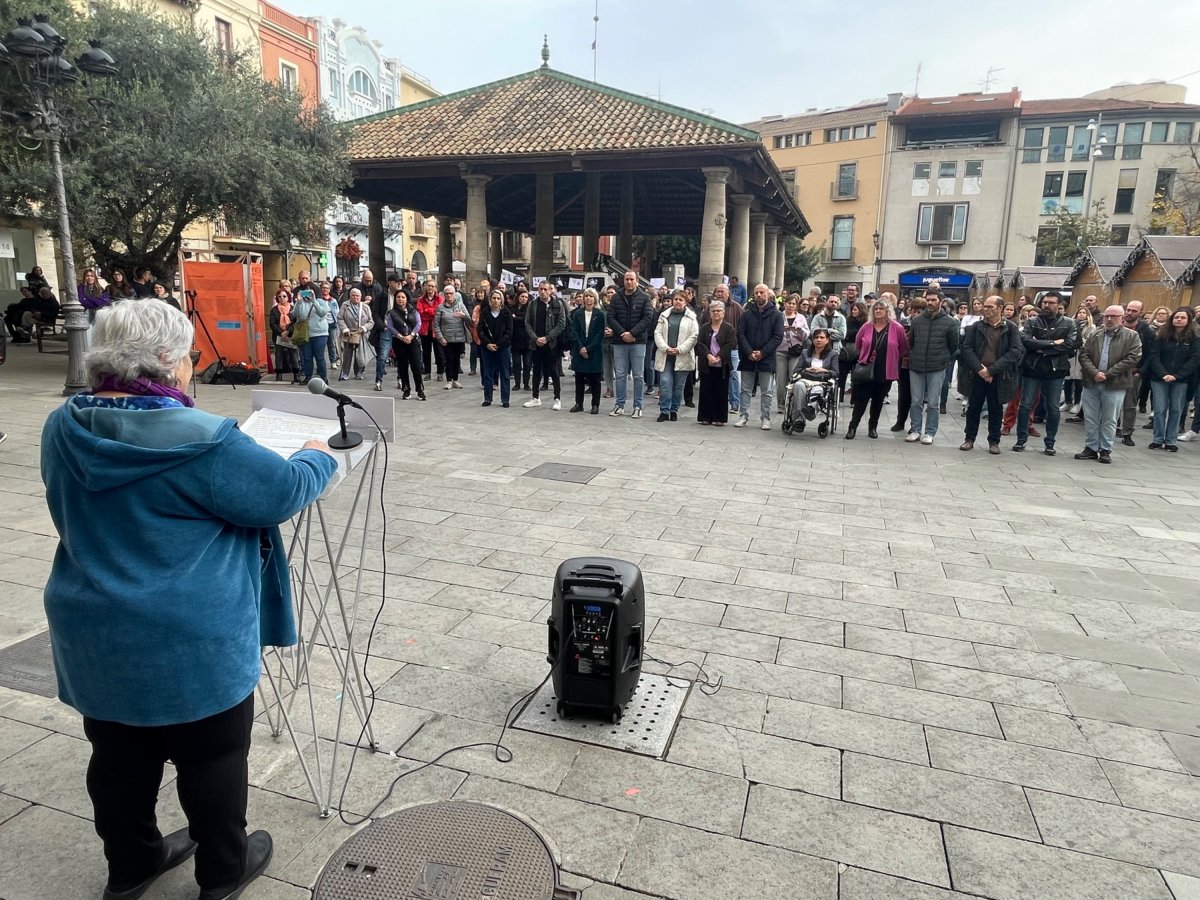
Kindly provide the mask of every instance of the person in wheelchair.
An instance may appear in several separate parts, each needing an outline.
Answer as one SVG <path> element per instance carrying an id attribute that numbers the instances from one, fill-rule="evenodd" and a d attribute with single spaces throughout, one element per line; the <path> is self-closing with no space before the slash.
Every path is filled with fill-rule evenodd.
<path id="1" fill-rule="evenodd" d="M 787 391 L 785 423 L 793 426 L 796 431 L 802 431 L 807 421 L 815 419 L 818 413 L 826 410 L 837 381 L 839 360 L 828 330 L 818 327 L 812 331 L 810 346 L 801 353 Z"/>

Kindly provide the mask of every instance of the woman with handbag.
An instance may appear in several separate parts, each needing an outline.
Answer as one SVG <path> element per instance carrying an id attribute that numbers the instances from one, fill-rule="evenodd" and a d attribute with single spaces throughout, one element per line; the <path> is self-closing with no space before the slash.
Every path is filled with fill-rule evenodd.
<path id="1" fill-rule="evenodd" d="M 701 325 L 696 345 L 697 364 L 699 376 L 699 391 L 697 415 L 698 425 L 724 426 L 728 421 L 729 406 L 728 399 L 730 377 L 733 370 L 732 355 L 737 347 L 737 332 L 727 320 L 725 303 L 715 299 L 708 306 L 709 320 Z"/>
<path id="2" fill-rule="evenodd" d="M 896 415 L 896 421 L 890 429 L 893 433 L 907 432 L 910 426 L 910 417 L 912 397 L 909 361 L 909 356 L 905 356 L 901 361 L 900 377 L 897 382 L 898 396 Z M 906 307 L 908 315 L 901 322 L 909 339 L 910 348 L 912 343 L 911 332 L 913 320 L 924 312 L 927 304 L 923 296 L 912 297 Z"/>
<path id="3" fill-rule="evenodd" d="M 462 389 L 458 379 L 461 373 L 462 356 L 469 339 L 469 331 L 470 315 L 461 297 L 451 285 L 443 289 L 444 300 L 434 313 L 433 324 L 434 336 L 442 350 L 445 361 L 445 390 Z"/>
<path id="4" fill-rule="evenodd" d="M 442 346 L 435 340 L 432 329 L 434 317 L 443 297 L 438 293 L 436 282 L 431 279 L 424 282 L 423 293 L 417 300 L 416 306 L 420 319 L 420 334 L 424 376 L 427 380 L 432 375 L 435 365 L 437 381 L 443 381 L 444 359 Z"/>
<path id="5" fill-rule="evenodd" d="M 871 305 L 869 323 L 860 328 L 856 339 L 857 361 L 851 375 L 853 390 L 852 418 L 845 435 L 846 440 L 853 440 L 858 426 L 869 405 L 868 438 L 878 438 L 877 427 L 883 404 L 893 382 L 899 379 L 901 359 L 909 353 L 909 342 L 903 327 L 893 319 L 892 307 L 886 300 L 878 299 Z"/>
<path id="6" fill-rule="evenodd" d="M 857 301 L 850 306 L 848 313 L 845 341 L 838 352 L 839 369 L 837 378 L 839 403 L 845 401 L 847 383 L 856 358 L 856 343 L 857 333 L 866 321 L 868 314 L 868 308 L 866 303 L 862 301 Z"/>
<path id="7" fill-rule="evenodd" d="M 317 299 L 311 287 L 298 290 L 293 306 L 293 316 L 295 323 L 292 341 L 298 345 L 303 373 L 303 383 L 307 383 L 313 376 L 315 363 L 316 374 L 323 380 L 328 380 L 326 361 L 326 352 L 328 340 L 327 320 L 330 311 L 328 303 L 323 299 Z"/>
<path id="8" fill-rule="evenodd" d="M 783 301 L 784 323 L 784 332 L 783 339 L 776 351 L 776 410 L 782 414 L 788 386 L 801 354 L 805 348 L 809 335 L 807 319 L 798 312 L 799 295 L 793 294 Z"/>
<path id="9" fill-rule="evenodd" d="M 275 355 L 275 369 L 276 381 L 281 381 L 285 373 L 292 374 L 292 384 L 299 384 L 299 369 L 296 343 L 292 339 L 294 326 L 291 297 L 287 290 L 281 289 L 276 292 L 273 306 L 269 314 L 269 326 L 272 332 Z"/>
<path id="10" fill-rule="evenodd" d="M 342 360 L 339 381 L 348 380 L 352 367 L 355 380 L 362 380 L 366 365 L 364 338 L 373 327 L 373 318 L 369 305 L 362 303 L 362 292 L 357 288 L 352 288 L 349 293 L 349 299 L 339 310 L 339 329 L 342 340 Z"/>

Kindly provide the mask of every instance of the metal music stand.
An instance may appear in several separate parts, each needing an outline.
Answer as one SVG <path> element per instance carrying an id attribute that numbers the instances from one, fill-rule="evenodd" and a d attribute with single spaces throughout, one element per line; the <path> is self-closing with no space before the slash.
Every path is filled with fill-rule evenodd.
<path id="1" fill-rule="evenodd" d="M 361 411 L 350 409 L 347 419 L 364 434 L 364 443 L 350 451 L 335 451 L 340 469 L 323 495 L 293 519 L 288 550 L 299 641 L 297 647 L 263 647 L 263 679 L 257 688 L 274 738 L 287 732 L 321 818 L 331 816 L 342 748 L 376 750 L 379 745 L 368 717 L 369 707 L 361 656 L 367 625 L 358 621 L 364 564 L 382 485 L 380 441 L 392 439 L 394 425 L 394 399 L 357 397 L 384 429 L 382 437 Z M 289 436 L 300 444 L 309 437 L 324 440 L 338 429 L 335 403 L 328 398 L 267 390 L 250 391 L 256 415 L 243 428 L 254 436 L 256 422 L 276 436 L 282 424 L 274 414 L 291 414 L 321 420 L 307 437 L 297 432 Z M 335 668 L 339 681 L 331 747 L 324 745 L 321 725 L 328 719 L 319 713 L 309 669 L 325 653 Z M 349 511 L 330 501 L 336 492 L 341 497 L 351 486 L 354 482 Z M 311 744 L 302 740 L 311 733 Z"/>

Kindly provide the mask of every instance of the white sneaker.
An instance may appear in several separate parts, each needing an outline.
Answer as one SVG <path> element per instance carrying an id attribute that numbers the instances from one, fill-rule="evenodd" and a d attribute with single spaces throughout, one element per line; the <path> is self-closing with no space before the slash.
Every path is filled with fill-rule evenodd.
<path id="1" fill-rule="evenodd" d="M 766 431 L 771 431 L 771 426 L 769 419 L 762 419 L 761 422 L 760 429 Z"/>
<path id="2" fill-rule="evenodd" d="M 934 436 L 926 434 L 920 437 L 920 442 L 924 445 L 931 445 L 934 441 Z"/>
<path id="3" fill-rule="evenodd" d="M 1185 442 L 1200 441 L 1200 432 L 1186 431 L 1179 434 L 1177 440 L 1180 442 Z"/>
<path id="4" fill-rule="evenodd" d="M 610 411 L 609 415 L 615 417 L 619 417 L 624 415 L 624 411 L 623 407 L 619 406 L 614 406 L 614 408 Z"/>
<path id="5" fill-rule="evenodd" d="M 911 443 L 919 441 L 921 437 L 919 433 L 915 432 L 909 432 L 906 436 L 904 440 Z"/>
<path id="6" fill-rule="evenodd" d="M 524 402 L 523 407 L 528 408 L 540 407 L 542 405 L 542 401 L 538 398 L 532 398 Z"/>
<path id="7" fill-rule="evenodd" d="M 734 423 L 734 427 L 738 428 L 745 427 L 748 423 L 748 417 L 742 417 L 738 418 L 736 422 Z"/>
<path id="8" fill-rule="evenodd" d="M 642 407 L 635 407 L 632 412 L 631 418 L 636 419 L 640 419 L 642 416 Z"/>
<path id="9" fill-rule="evenodd" d="M 562 407 L 561 400 L 559 399 L 555 399 L 552 404 L 552 411 L 560 411 Z"/>

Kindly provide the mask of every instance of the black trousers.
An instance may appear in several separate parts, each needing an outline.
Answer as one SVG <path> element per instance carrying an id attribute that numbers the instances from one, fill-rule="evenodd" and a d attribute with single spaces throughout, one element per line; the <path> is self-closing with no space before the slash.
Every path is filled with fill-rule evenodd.
<path id="1" fill-rule="evenodd" d="M 884 401 L 889 392 L 892 382 L 886 381 L 871 381 L 853 385 L 853 398 L 851 428 L 856 428 L 860 422 L 869 405 L 868 428 L 873 429 L 877 428 Z"/>
<path id="2" fill-rule="evenodd" d="M 440 343 L 431 334 L 421 336 L 421 347 L 424 375 L 427 377 L 432 374 L 431 361 L 436 365 L 436 372 L 439 376 L 444 373 L 445 361 L 443 349 Z"/>
<path id="3" fill-rule="evenodd" d="M 999 400 L 998 391 L 999 383 L 995 378 L 989 383 L 977 376 L 972 379 L 972 385 L 965 416 L 964 440 L 974 442 L 978 434 L 982 409 L 986 403 L 988 414 L 988 445 L 1000 444 L 1003 407 Z"/>
<path id="4" fill-rule="evenodd" d="M 697 421 L 727 423 L 729 404 L 728 400 L 729 382 L 729 374 L 722 366 L 710 366 L 700 377 Z"/>
<path id="5" fill-rule="evenodd" d="M 532 359 L 531 352 L 527 349 L 518 349 L 514 347 L 511 353 L 511 364 L 514 387 L 528 387 L 532 372 Z"/>
<path id="6" fill-rule="evenodd" d="M 595 372 L 581 373 L 575 372 L 575 401 L 576 405 L 582 406 L 584 402 L 585 388 L 590 391 L 592 408 L 599 408 L 601 397 L 600 393 L 601 373 Z"/>
<path id="7" fill-rule="evenodd" d="M 901 368 L 900 377 L 897 383 L 898 389 L 897 417 L 896 422 L 904 425 L 906 430 L 908 429 L 912 402 L 911 383 L 909 376 L 909 370 Z"/>
<path id="8" fill-rule="evenodd" d="M 165 761 L 173 761 L 177 771 L 177 793 L 188 822 L 190 835 L 198 844 L 195 860 L 195 878 L 201 889 L 216 888 L 239 880 L 246 865 L 246 814 L 248 795 L 248 758 L 254 709 L 254 693 L 230 709 L 198 721 L 158 727 L 139 727 L 84 717 L 84 731 L 93 748 L 87 774 L 87 788 L 93 803 L 96 833 L 101 837 L 109 867 L 109 885 L 122 889 L 146 879 L 162 862 L 163 842 L 156 822 L 155 809 Z"/>
<path id="9" fill-rule="evenodd" d="M 545 378 L 553 383 L 553 395 L 555 399 L 559 399 L 561 390 L 561 378 L 558 370 L 558 366 L 561 355 L 557 348 L 545 346 L 536 348 L 532 351 L 533 359 L 533 372 L 531 393 L 533 398 L 539 398 L 539 390 Z"/>
<path id="10" fill-rule="evenodd" d="M 415 336 L 413 341 L 407 344 L 394 338 L 392 346 L 397 365 L 397 378 L 404 392 L 409 392 L 413 386 L 417 392 L 423 392 L 422 363 L 422 347 L 426 342 Z M 410 370 L 412 376 L 411 387 L 409 376 Z"/>
<path id="11" fill-rule="evenodd" d="M 462 360 L 465 344 L 461 342 L 447 342 L 447 344 L 441 347 L 444 359 L 446 382 L 456 382 L 462 374 Z"/>

